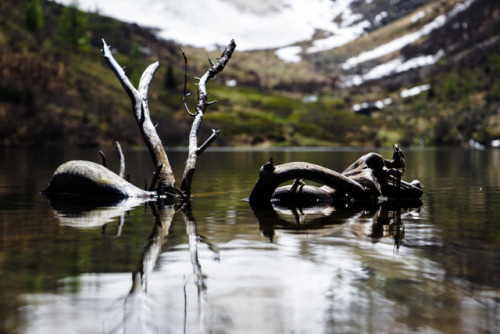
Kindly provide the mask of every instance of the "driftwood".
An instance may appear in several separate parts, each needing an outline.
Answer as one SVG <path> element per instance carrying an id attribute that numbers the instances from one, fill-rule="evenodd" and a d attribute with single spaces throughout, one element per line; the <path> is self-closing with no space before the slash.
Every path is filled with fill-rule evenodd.
<path id="1" fill-rule="evenodd" d="M 206 107 L 211 104 L 207 99 L 206 83 L 225 68 L 236 46 L 235 41 L 231 41 L 215 64 L 210 60 L 210 67 L 198 82 L 198 101 L 195 113 L 187 112 L 194 118 L 189 138 L 189 153 L 182 182 L 181 189 L 176 188 L 174 176 L 168 158 L 161 141 L 151 120 L 147 99 L 148 89 L 154 74 L 159 66 L 158 62 L 151 64 L 144 72 L 140 80 L 138 90 L 134 87 L 119 64 L 115 60 L 108 45 L 103 39 L 103 46 L 102 53 L 107 63 L 113 71 L 131 100 L 133 113 L 156 169 L 153 180 L 148 190 L 143 190 L 133 185 L 124 179 L 125 171 L 125 162 L 120 145 L 116 142 L 116 147 L 120 162 L 119 175 L 107 169 L 105 155 L 100 151 L 104 166 L 88 161 L 71 161 L 63 164 L 56 170 L 48 187 L 42 192 L 49 196 L 61 194 L 86 195 L 123 198 L 131 197 L 152 198 L 168 198 L 172 200 L 176 197 L 176 193 L 180 193 L 183 201 L 189 201 L 190 197 L 192 180 L 196 164 L 197 158 L 217 136 L 219 132 L 214 130 L 213 135 L 202 145 L 198 147 L 197 142 L 197 136 Z"/>
<path id="2" fill-rule="evenodd" d="M 252 207 L 269 207 L 271 202 L 280 202 L 286 205 L 313 205 L 319 202 L 354 201 L 377 202 L 386 198 L 409 199 L 420 199 L 423 193 L 419 181 L 406 182 L 401 179 L 404 168 L 404 155 L 396 144 L 394 150 L 393 160 L 387 160 L 377 153 L 369 153 L 361 157 L 344 171 L 340 173 L 324 167 L 304 162 L 292 162 L 275 166 L 272 159 L 261 168 L 258 179 L 249 198 Z M 307 180 L 322 184 L 322 187 L 310 186 L 304 184 L 303 180 Z M 279 187 L 281 183 L 294 180 L 294 185 Z"/>

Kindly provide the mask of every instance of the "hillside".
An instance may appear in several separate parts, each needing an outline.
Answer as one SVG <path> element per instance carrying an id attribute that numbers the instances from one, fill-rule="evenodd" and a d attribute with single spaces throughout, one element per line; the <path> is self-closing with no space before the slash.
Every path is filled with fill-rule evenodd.
<path id="1" fill-rule="evenodd" d="M 228 67 L 208 88 L 211 97 L 219 101 L 207 111 L 203 128 L 208 134 L 213 127 L 222 130 L 216 145 L 316 145 L 379 146 L 397 142 L 403 145 L 436 144 L 465 145 L 472 139 L 485 145 L 500 137 L 500 91 L 499 4 L 488 0 L 403 1 L 384 7 L 385 2 L 360 0 L 351 2 L 352 12 L 358 19 L 348 23 L 355 26 L 366 20 L 373 23 L 359 37 L 344 45 L 328 48 L 324 41 L 329 35 L 318 30 L 313 39 L 291 45 L 297 58 L 292 62 L 282 61 L 279 50 L 236 51 Z M 153 119 L 166 146 L 185 145 L 191 120 L 182 107 L 183 60 L 178 43 L 159 39 L 156 30 L 122 22 L 93 13 L 75 12 L 82 29 L 75 40 L 64 26 L 69 10 L 55 3 L 31 0 L 26 2 L 4 1 L 0 5 L 0 146 L 87 146 L 108 145 L 117 140 L 126 145 L 142 145 L 142 140 L 132 117 L 128 98 L 100 54 L 102 37 L 112 46 L 116 57 L 135 82 L 144 68 L 158 59 L 161 65 L 150 88 L 149 101 Z M 195 93 L 194 78 L 208 66 L 207 56 L 215 57 L 220 53 L 183 45 L 189 60 L 189 90 Z M 42 11 L 34 15 L 27 4 L 37 4 Z"/>

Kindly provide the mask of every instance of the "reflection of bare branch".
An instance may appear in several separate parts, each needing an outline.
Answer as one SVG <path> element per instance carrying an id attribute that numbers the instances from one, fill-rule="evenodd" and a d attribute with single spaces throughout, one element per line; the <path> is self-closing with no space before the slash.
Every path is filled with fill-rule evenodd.
<path id="1" fill-rule="evenodd" d="M 148 320 L 149 313 L 148 309 L 149 300 L 147 286 L 149 277 L 153 271 L 161 252 L 162 247 L 169 233 L 169 229 L 176 211 L 173 206 L 163 206 L 150 202 L 150 207 L 153 213 L 154 219 L 153 228 L 141 255 L 140 261 L 136 269 L 132 274 L 132 286 L 126 298 L 122 301 L 123 313 L 123 317 L 110 332 L 125 332 L 125 328 L 129 332 L 143 332 L 156 331 L 152 328 L 147 328 L 152 325 Z"/>
<path id="2" fill-rule="evenodd" d="M 133 275 L 138 277 L 134 281 L 140 281 L 140 287 L 143 292 L 147 292 L 147 283 L 148 277 L 151 273 L 161 252 L 161 249 L 166 237 L 169 233 L 169 229 L 175 213 L 175 208 L 172 206 L 161 207 L 157 209 L 156 205 L 150 202 L 150 206 L 152 210 L 154 218 L 154 225 L 151 233 L 148 238 L 148 242 L 144 248 L 139 265 Z M 138 287 L 133 285 L 131 292 L 132 294 Z"/>
<path id="3" fill-rule="evenodd" d="M 207 288 L 205 280 L 206 278 L 203 273 L 201 265 L 199 261 L 198 254 L 198 241 L 197 228 L 195 220 L 192 214 L 190 205 L 186 204 L 182 210 L 184 219 L 186 226 L 186 233 L 188 234 L 189 242 L 189 247 L 194 276 L 195 278 L 195 283 L 197 287 L 198 299 L 198 307 L 200 312 L 200 316 L 201 320 L 205 320 L 205 311 L 204 313 L 206 302 L 206 292 Z"/>
<path id="4" fill-rule="evenodd" d="M 197 225 L 194 217 L 192 213 L 190 204 L 186 203 L 182 209 L 183 215 L 189 240 L 189 247 L 195 282 L 197 288 L 198 302 L 198 312 L 201 324 L 205 326 L 208 307 L 206 277 L 203 272 L 198 255 L 198 242 L 200 241 L 207 244 L 208 248 L 214 252 L 218 259 L 218 247 L 205 238 L 199 235 L 197 231 Z M 184 287 L 185 298 L 186 302 L 185 306 L 187 309 L 187 296 L 185 291 L 186 287 Z"/>

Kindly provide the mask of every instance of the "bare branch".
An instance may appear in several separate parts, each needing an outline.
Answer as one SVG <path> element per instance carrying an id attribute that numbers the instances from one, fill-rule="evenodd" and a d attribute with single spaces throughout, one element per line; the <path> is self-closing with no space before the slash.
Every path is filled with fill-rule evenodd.
<path id="1" fill-rule="evenodd" d="M 117 152 L 117 154 L 119 158 L 119 166 L 120 164 L 119 172 L 119 176 L 122 178 L 126 177 L 125 176 L 125 160 L 121 146 L 117 140 L 115 143 L 115 148 Z"/>
<path id="2" fill-rule="evenodd" d="M 102 161 L 102 166 L 106 167 L 107 169 L 107 163 L 105 155 L 102 151 L 97 152 L 100 154 Z"/>
<path id="3" fill-rule="evenodd" d="M 106 61 L 117 77 L 131 100 L 134 99 L 134 95 L 135 95 L 137 91 L 132 84 L 126 75 L 123 68 L 117 63 L 112 54 L 110 48 L 106 43 L 104 39 L 102 39 L 103 43 L 103 48 L 101 51 Z"/>
<path id="4" fill-rule="evenodd" d="M 272 197 L 274 192 L 279 185 L 289 180 L 300 179 L 304 179 L 320 183 L 347 194 L 356 199 L 365 200 L 371 200 L 373 195 L 370 191 L 366 190 L 361 184 L 337 172 L 321 166 L 304 162 L 293 162 L 280 165 L 265 164 L 261 169 L 259 177 L 249 199 L 251 204 L 257 206 L 264 204 L 270 203 Z"/>
<path id="5" fill-rule="evenodd" d="M 212 129 L 213 132 L 211 136 L 198 148 L 197 153 L 198 156 L 201 155 L 206 148 L 216 139 L 220 132 L 220 130 L 216 130 Z"/>
<path id="6" fill-rule="evenodd" d="M 187 105 L 186 97 L 190 95 L 190 93 L 187 93 L 187 58 L 183 49 L 181 48 L 182 53 L 184 58 L 185 66 L 184 85 L 183 98 L 183 102 L 186 112 L 191 116 L 196 116 L 192 112 L 191 113 L 188 106 Z"/>
<path id="7" fill-rule="evenodd" d="M 210 104 L 207 101 L 207 93 L 206 86 L 207 82 L 224 69 L 232 55 L 236 46 L 234 39 L 230 42 L 223 52 L 219 60 L 214 65 L 211 61 L 211 66 L 200 79 L 198 85 L 198 101 L 196 110 L 189 137 L 189 151 L 181 186 L 181 190 L 188 196 L 190 196 L 191 184 L 195 169 L 197 158 L 217 136 L 219 132 L 215 131 L 212 135 L 202 146 L 198 147 L 198 140 L 197 136 L 206 107 Z"/>
<path id="8" fill-rule="evenodd" d="M 147 100 L 148 89 L 153 76 L 159 65 L 158 62 L 153 63 L 144 71 L 139 84 L 139 90 L 135 89 L 123 70 L 116 61 L 113 56 L 108 45 L 103 41 L 103 48 L 102 52 L 106 61 L 113 71 L 129 96 L 131 101 L 134 115 L 146 144 L 153 160 L 155 167 L 163 166 L 158 177 L 158 187 L 157 191 L 161 195 L 175 194 L 175 179 L 169 162 L 161 141 L 151 120 Z"/>

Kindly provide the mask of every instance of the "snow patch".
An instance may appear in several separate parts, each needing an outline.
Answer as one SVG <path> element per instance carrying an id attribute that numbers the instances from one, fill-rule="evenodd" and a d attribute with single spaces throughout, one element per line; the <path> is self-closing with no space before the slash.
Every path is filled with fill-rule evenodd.
<path id="1" fill-rule="evenodd" d="M 496 148 L 500 148 L 500 139 L 494 139 L 496 140 L 492 140 L 490 144 L 492 148 L 493 147 Z"/>
<path id="2" fill-rule="evenodd" d="M 371 60 L 376 59 L 400 50 L 404 47 L 431 33 L 432 31 L 441 27 L 447 22 L 447 20 L 453 17 L 459 13 L 467 9 L 475 0 L 469 0 L 456 5 L 448 14 L 444 15 L 444 14 L 437 17 L 431 22 L 425 25 L 419 30 L 395 39 L 385 44 L 379 46 L 371 50 L 363 52 L 357 56 L 349 58 L 342 66 L 343 70 L 348 70 L 356 66 L 361 63 Z"/>
<path id="3" fill-rule="evenodd" d="M 393 103 L 393 99 L 391 98 L 386 98 L 386 99 L 375 101 L 377 102 L 365 102 L 358 104 L 353 105 L 352 109 L 354 110 L 352 111 L 358 112 L 363 109 L 366 109 L 374 106 L 375 107 L 380 110 Z"/>
<path id="4" fill-rule="evenodd" d="M 341 78 L 342 83 L 341 87 L 348 87 L 360 85 L 369 80 L 375 80 L 392 74 L 401 73 L 413 69 L 427 66 L 435 64 L 440 59 L 444 56 L 444 51 L 440 50 L 434 55 L 424 55 L 403 61 L 403 57 L 399 57 L 377 66 L 366 73 L 361 75 L 357 75 L 345 76 Z"/>
<path id="5" fill-rule="evenodd" d="M 411 17 L 411 19 L 410 19 L 412 23 L 416 22 L 425 17 L 426 14 L 425 11 L 421 11 Z"/>
<path id="6" fill-rule="evenodd" d="M 375 24 L 379 24 L 384 18 L 388 17 L 388 13 L 387 11 L 383 11 L 381 12 L 375 16 L 374 21 Z"/>
<path id="7" fill-rule="evenodd" d="M 230 87 L 234 87 L 237 86 L 237 80 L 233 79 L 230 79 L 225 82 L 226 86 Z"/>
<path id="8" fill-rule="evenodd" d="M 470 139 L 468 143 L 470 147 L 470 148 L 478 150 L 485 150 L 485 146 L 478 142 L 472 139 Z"/>
<path id="9" fill-rule="evenodd" d="M 308 95 L 303 97 L 302 100 L 303 103 L 316 103 L 320 100 L 319 99 L 317 95 Z"/>
<path id="10" fill-rule="evenodd" d="M 143 26 L 160 28 L 159 37 L 180 43 L 213 50 L 226 45 L 233 37 L 238 46 L 237 51 L 280 48 L 311 39 L 317 29 L 333 34 L 347 35 L 342 31 L 351 27 L 332 22 L 334 18 L 341 16 L 344 23 L 352 23 L 361 18 L 351 13 L 350 6 L 354 0 L 281 0 L 265 1 L 227 0 L 185 0 L 181 1 L 165 0 L 146 0 L 142 1 L 132 0 L 79 0 L 79 6 L 82 10 L 93 11 L 128 22 L 133 22 Z M 56 2 L 68 5 L 75 0 L 56 0 Z"/>
<path id="11" fill-rule="evenodd" d="M 400 94 L 401 97 L 404 98 L 415 96 L 420 94 L 425 91 L 429 90 L 432 87 L 428 84 L 423 84 L 425 85 L 416 86 L 412 88 L 403 90 Z"/>
<path id="12" fill-rule="evenodd" d="M 365 30 L 371 26 L 370 21 L 365 20 L 357 24 L 349 27 L 343 27 L 336 30 L 333 35 L 323 39 L 315 40 L 312 46 L 307 49 L 307 53 L 314 53 L 323 51 L 330 50 L 340 47 L 356 39 L 364 34 Z"/>
<path id="13" fill-rule="evenodd" d="M 287 47 L 281 48 L 275 51 L 275 55 L 279 58 L 285 62 L 296 63 L 300 62 L 302 59 L 300 55 L 302 51 L 302 47 L 298 46 L 291 46 Z"/>

